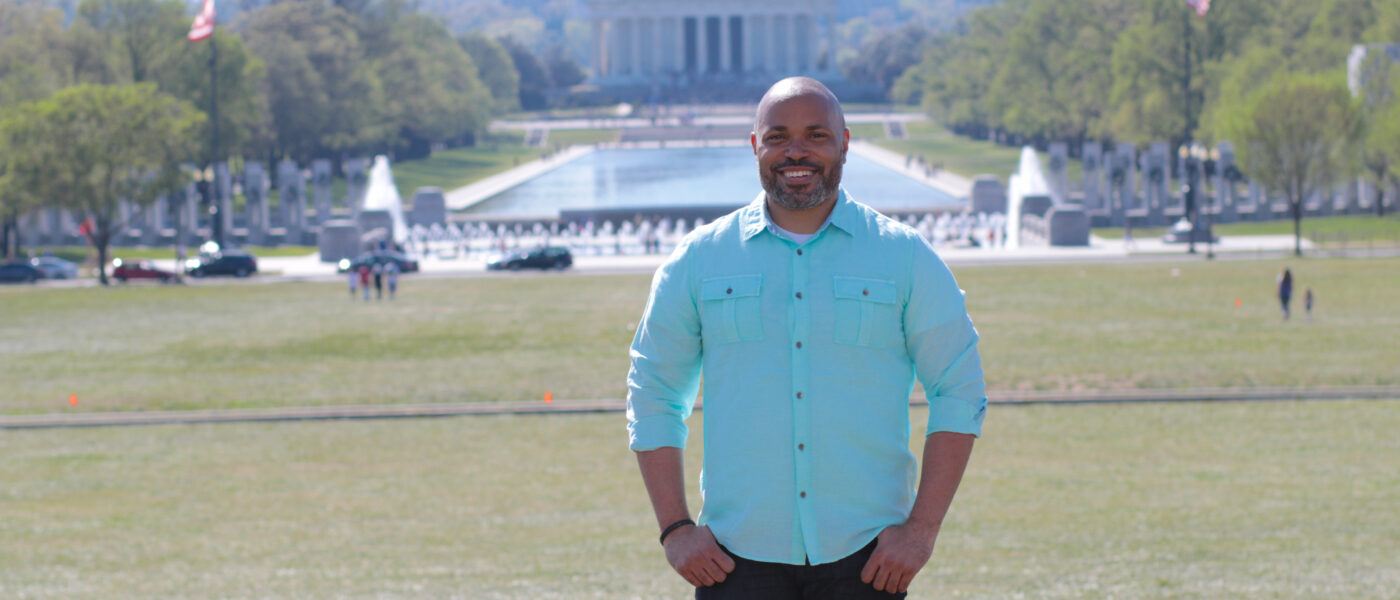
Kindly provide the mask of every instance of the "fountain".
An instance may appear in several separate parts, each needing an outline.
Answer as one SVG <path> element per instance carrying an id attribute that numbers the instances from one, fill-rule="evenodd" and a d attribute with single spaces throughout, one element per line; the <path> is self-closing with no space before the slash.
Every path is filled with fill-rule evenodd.
<path id="1" fill-rule="evenodd" d="M 383 155 L 378 155 L 374 159 L 370 172 L 369 181 L 361 212 L 380 211 L 388 216 L 391 231 L 389 237 L 395 245 L 401 245 L 408 240 L 410 231 L 406 224 L 401 198 L 394 183 L 388 159 Z M 370 229 L 362 219 L 362 228 Z"/>

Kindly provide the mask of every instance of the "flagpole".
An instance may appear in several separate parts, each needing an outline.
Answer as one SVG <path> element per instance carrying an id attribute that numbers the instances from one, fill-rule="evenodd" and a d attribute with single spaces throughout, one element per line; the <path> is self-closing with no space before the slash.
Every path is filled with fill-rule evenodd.
<path id="1" fill-rule="evenodd" d="M 217 37 L 212 31 L 210 35 L 211 49 L 211 55 L 209 63 L 211 76 L 211 95 L 210 99 L 211 113 L 212 144 L 209 165 L 211 176 L 209 186 L 212 203 L 211 216 L 211 236 L 216 244 L 222 249 L 224 237 L 222 207 L 219 195 L 222 191 L 218 186 L 216 167 L 220 151 L 219 130 L 217 72 L 218 64 Z"/>

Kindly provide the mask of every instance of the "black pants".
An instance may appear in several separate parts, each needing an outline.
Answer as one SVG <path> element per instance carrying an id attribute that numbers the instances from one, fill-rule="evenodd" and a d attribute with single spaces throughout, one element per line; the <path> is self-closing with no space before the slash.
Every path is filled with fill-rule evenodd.
<path id="1" fill-rule="evenodd" d="M 794 565 L 753 561 L 736 556 L 725 549 L 736 564 L 734 571 L 728 574 L 724 582 L 708 587 L 697 588 L 695 598 L 699 600 L 873 600 L 904 599 L 906 594 L 889 594 L 861 581 L 860 574 L 878 543 L 873 540 L 869 545 L 849 556 L 834 562 L 820 565 Z"/>

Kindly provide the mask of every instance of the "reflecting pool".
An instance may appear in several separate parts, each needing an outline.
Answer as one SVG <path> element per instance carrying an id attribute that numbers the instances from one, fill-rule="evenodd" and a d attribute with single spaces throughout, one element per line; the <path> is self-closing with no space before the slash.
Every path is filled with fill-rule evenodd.
<path id="1" fill-rule="evenodd" d="M 526 182 L 465 209 L 463 213 L 511 217 L 554 218 L 561 210 L 634 208 L 664 206 L 739 206 L 749 202 L 761 191 L 754 155 L 748 146 L 627 149 L 599 149 Z M 853 197 L 881 211 L 921 211 L 960 208 L 966 202 L 854 153 L 849 153 L 843 176 L 843 185 Z"/>

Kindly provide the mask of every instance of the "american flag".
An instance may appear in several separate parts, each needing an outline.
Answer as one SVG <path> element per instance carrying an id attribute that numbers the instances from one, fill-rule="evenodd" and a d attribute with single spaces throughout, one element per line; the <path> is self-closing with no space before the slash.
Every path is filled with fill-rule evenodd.
<path id="1" fill-rule="evenodd" d="M 203 0 L 202 10 L 195 18 L 187 37 L 190 42 L 197 42 L 207 39 L 213 35 L 215 24 L 215 9 L 214 0 Z"/>
<path id="2" fill-rule="evenodd" d="M 1204 17 L 1210 7 L 1210 0 L 1185 0 L 1187 4 L 1193 8 L 1199 17 Z"/>

